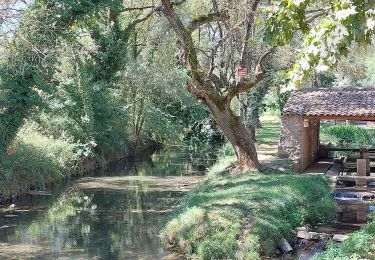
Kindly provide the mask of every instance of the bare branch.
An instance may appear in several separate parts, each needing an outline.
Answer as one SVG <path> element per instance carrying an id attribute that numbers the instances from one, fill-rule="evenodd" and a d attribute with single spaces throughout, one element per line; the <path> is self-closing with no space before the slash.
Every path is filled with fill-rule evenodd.
<path id="1" fill-rule="evenodd" d="M 230 18 L 227 12 L 223 11 L 221 12 L 216 12 L 201 16 L 197 18 L 193 19 L 187 27 L 187 29 L 191 31 L 192 32 L 202 25 L 207 24 L 213 22 L 224 21 L 229 19 Z"/>
<path id="2" fill-rule="evenodd" d="M 313 13 L 315 14 L 309 16 L 306 18 L 306 22 L 309 23 L 313 21 L 318 18 L 325 16 L 329 13 L 329 10 L 323 10 L 325 9 L 321 10 L 320 12 Z"/>
<path id="3" fill-rule="evenodd" d="M 119 11 L 123 12 L 130 11 L 134 11 L 138 10 L 139 11 L 147 9 L 154 9 L 155 7 L 155 5 L 148 5 L 150 6 L 146 6 L 134 7 L 124 8 Z"/>
<path id="4" fill-rule="evenodd" d="M 143 17 L 141 18 L 139 18 L 131 22 L 127 27 L 129 29 L 133 29 L 136 25 L 145 21 L 148 19 L 154 14 L 155 10 L 154 8 L 153 10 L 152 10 Z"/>

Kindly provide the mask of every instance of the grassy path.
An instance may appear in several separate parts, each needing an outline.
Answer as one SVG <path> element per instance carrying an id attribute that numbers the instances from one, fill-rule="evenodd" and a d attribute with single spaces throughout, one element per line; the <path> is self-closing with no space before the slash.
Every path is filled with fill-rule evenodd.
<path id="1" fill-rule="evenodd" d="M 258 129 L 256 135 L 257 143 L 257 147 L 258 157 L 261 164 L 266 167 L 269 168 L 284 172 L 291 171 L 292 167 L 291 162 L 287 159 L 278 157 L 278 150 L 280 130 L 280 118 L 277 116 L 269 114 L 265 114 L 260 118 L 262 127 Z"/>

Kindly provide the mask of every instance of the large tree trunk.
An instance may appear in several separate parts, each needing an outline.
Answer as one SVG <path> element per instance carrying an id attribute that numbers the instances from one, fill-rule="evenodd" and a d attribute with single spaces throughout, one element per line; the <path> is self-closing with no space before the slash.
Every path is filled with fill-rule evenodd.
<path id="1" fill-rule="evenodd" d="M 255 170 L 259 167 L 259 163 L 256 150 L 255 143 L 255 138 L 247 128 L 239 116 L 235 115 L 230 108 L 230 102 L 222 102 L 222 100 L 214 102 L 207 97 L 204 101 L 212 113 L 215 120 L 225 136 L 233 146 L 236 154 L 240 170 Z"/>

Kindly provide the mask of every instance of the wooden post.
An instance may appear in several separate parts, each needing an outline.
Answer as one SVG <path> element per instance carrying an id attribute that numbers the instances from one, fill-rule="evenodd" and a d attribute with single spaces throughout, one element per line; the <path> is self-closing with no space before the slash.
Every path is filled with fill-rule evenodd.
<path id="1" fill-rule="evenodd" d="M 366 176 L 370 176 L 370 162 L 369 153 L 370 152 L 367 151 L 363 152 L 363 157 L 361 158 L 366 159 Z"/>
<path id="2" fill-rule="evenodd" d="M 357 176 L 366 176 L 367 168 L 367 160 L 365 159 L 357 159 Z"/>
<path id="3" fill-rule="evenodd" d="M 362 204 L 357 206 L 357 222 L 364 222 L 368 219 L 366 217 L 367 209 L 367 204 Z"/>

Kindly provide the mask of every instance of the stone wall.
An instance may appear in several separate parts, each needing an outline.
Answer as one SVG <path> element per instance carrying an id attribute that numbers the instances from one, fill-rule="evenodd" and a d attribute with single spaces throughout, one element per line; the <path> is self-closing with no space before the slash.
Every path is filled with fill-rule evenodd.
<path id="1" fill-rule="evenodd" d="M 294 171 L 298 172 L 302 170 L 302 156 L 303 150 L 302 146 L 303 142 L 303 120 L 302 116 L 287 116 L 281 115 L 281 129 L 280 140 L 279 144 L 278 151 L 279 156 L 284 157 L 288 157 L 293 161 L 294 167 Z"/>
<path id="2" fill-rule="evenodd" d="M 309 165 L 315 161 L 318 157 L 319 142 L 320 120 L 312 119 L 311 119 L 309 124 L 309 128 L 307 128 L 307 131 L 309 138 L 310 143 L 309 144 L 310 148 L 308 156 L 308 165 Z"/>
<path id="3" fill-rule="evenodd" d="M 307 168 L 317 158 L 317 154 L 319 145 L 319 132 L 320 124 L 319 120 L 309 120 L 308 125 L 304 126 L 304 118 L 301 116 L 285 116 L 285 115 L 281 117 L 281 130 L 280 141 L 278 150 L 279 156 L 283 157 L 287 157 L 293 161 L 294 167 L 293 171 L 300 172 Z"/>

